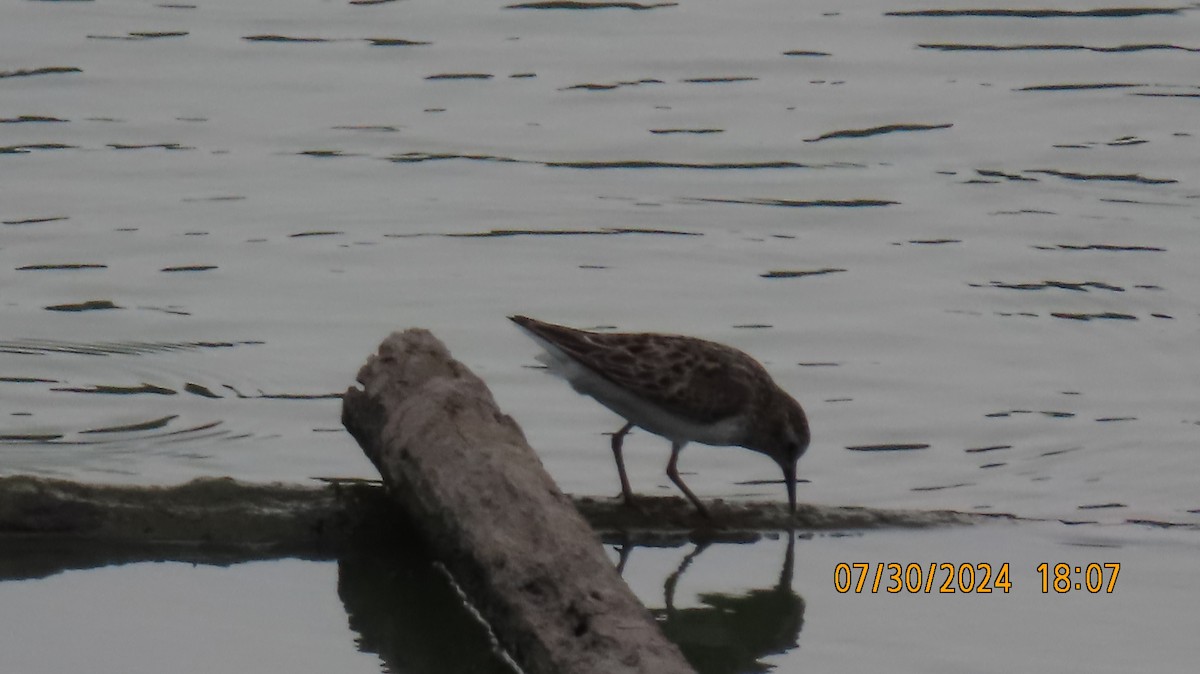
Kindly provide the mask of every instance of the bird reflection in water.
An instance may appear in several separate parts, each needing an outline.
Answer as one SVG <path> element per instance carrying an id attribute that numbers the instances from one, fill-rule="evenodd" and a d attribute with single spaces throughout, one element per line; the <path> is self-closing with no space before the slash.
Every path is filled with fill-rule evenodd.
<path id="1" fill-rule="evenodd" d="M 390 532 L 372 538 L 371 545 L 351 546 L 338 558 L 338 590 L 361 651 L 379 654 L 386 672 L 477 672 L 481 674 L 511 674 L 515 670 L 486 627 L 473 614 L 446 573 L 440 570 L 411 534 Z M 771 670 L 761 659 L 797 648 L 806 602 L 792 590 L 795 535 L 790 533 L 783 566 L 776 586 L 742 593 L 700 593 L 697 606 L 681 608 L 675 606 L 676 587 L 690 566 L 711 545 L 699 543 L 664 581 L 664 608 L 650 609 L 665 635 L 678 645 L 699 674 L 746 674 Z M 622 570 L 634 546 L 622 544 L 618 570 Z M 394 541 L 393 545 L 379 545 L 380 540 Z"/>
<path id="2" fill-rule="evenodd" d="M 698 596 L 700 606 L 681 608 L 675 607 L 675 592 L 679 581 L 695 560 L 710 546 L 702 542 L 683 559 L 664 584 L 664 608 L 651 609 L 665 635 L 679 646 L 688 660 L 700 674 L 744 674 L 769 671 L 773 667 L 761 661 L 765 657 L 784 653 L 798 647 L 798 637 L 803 625 L 805 602 L 792 588 L 796 534 L 789 533 L 784 563 L 775 587 L 751 590 L 742 594 L 702 593 Z M 623 545 L 618 568 L 623 570 L 630 548 Z"/>

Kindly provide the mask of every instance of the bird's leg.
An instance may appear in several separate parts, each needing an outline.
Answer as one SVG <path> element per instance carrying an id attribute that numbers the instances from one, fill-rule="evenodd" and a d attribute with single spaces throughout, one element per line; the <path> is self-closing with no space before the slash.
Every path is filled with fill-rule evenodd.
<path id="1" fill-rule="evenodd" d="M 618 469 L 623 498 L 626 505 L 632 506 L 634 497 L 627 475 L 623 460 L 622 447 L 623 440 L 625 436 L 633 427 L 633 423 L 629 422 L 624 425 L 621 429 L 612 436 L 611 441 L 611 446 Z"/>
<path id="2" fill-rule="evenodd" d="M 618 575 L 623 575 L 624 570 L 632 550 L 634 546 L 626 539 L 622 544 L 619 550 L 619 554 L 618 563 L 616 569 Z"/>
<path id="3" fill-rule="evenodd" d="M 711 543 L 707 541 L 697 544 L 694 550 L 685 556 L 675 571 L 667 579 L 664 584 L 664 599 L 668 615 L 669 617 L 675 615 L 674 598 L 677 584 L 683 574 L 692 563 Z"/>
<path id="4" fill-rule="evenodd" d="M 667 475 L 671 480 L 686 496 L 703 516 L 711 519 L 711 515 L 707 509 L 696 495 L 685 485 L 680 476 L 677 469 L 677 465 L 678 457 L 680 452 L 686 444 L 686 442 L 677 442 L 673 441 L 672 448 L 672 453 L 667 468 Z"/>

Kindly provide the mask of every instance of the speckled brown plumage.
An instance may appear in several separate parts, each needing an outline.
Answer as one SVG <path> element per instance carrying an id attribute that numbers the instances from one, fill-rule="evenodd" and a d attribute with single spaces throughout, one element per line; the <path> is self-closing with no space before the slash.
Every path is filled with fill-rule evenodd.
<path id="1" fill-rule="evenodd" d="M 772 457 L 783 468 L 789 491 L 789 501 L 794 505 L 795 463 L 809 444 L 809 424 L 800 405 L 776 385 L 763 366 L 742 351 L 714 342 L 686 336 L 651 333 L 598 333 L 551 324 L 515 315 L 512 320 L 547 348 L 551 370 L 568 379 L 576 390 L 597 399 L 631 422 L 614 436 L 613 448 L 627 501 L 631 496 L 621 456 L 621 440 L 631 426 L 637 425 L 673 440 L 673 451 L 667 474 L 703 513 L 706 509 L 682 482 L 675 468 L 679 452 L 689 440 L 718 445 L 739 445 Z M 583 369 L 571 369 L 572 362 Z"/>

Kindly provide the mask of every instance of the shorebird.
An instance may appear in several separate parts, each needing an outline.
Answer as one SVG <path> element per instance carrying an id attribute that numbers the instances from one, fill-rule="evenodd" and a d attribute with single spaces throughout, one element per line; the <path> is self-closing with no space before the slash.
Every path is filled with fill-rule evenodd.
<path id="1" fill-rule="evenodd" d="M 634 498 L 623 461 L 622 445 L 625 435 L 635 426 L 670 440 L 673 448 L 665 473 L 704 516 L 709 511 L 681 479 L 677 467 L 680 452 L 689 441 L 716 446 L 741 446 L 772 458 L 783 471 L 791 513 L 796 511 L 796 463 L 811 442 L 808 423 L 803 408 L 774 382 L 763 366 L 748 354 L 726 345 L 687 336 L 652 333 L 597 333 L 543 322 L 523 316 L 509 317 L 546 351 L 538 357 L 552 373 L 567 380 L 577 392 L 592 397 L 627 421 L 610 439 L 625 502 L 632 505 Z"/>

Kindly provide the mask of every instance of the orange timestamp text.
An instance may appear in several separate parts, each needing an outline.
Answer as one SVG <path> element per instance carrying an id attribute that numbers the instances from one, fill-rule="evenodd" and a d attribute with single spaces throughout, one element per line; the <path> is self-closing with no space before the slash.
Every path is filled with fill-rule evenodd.
<path id="1" fill-rule="evenodd" d="M 974 594 L 1009 593 L 1014 585 L 1011 579 L 1010 563 L 927 563 L 842 562 L 834 566 L 834 588 L 839 593 L 903 593 Z M 1063 593 L 1082 590 L 1093 594 L 1114 592 L 1120 563 L 1091 563 L 1084 565 L 1072 565 L 1065 563 L 1049 564 L 1044 562 L 1035 567 L 1041 578 L 1041 593 Z"/>
<path id="2" fill-rule="evenodd" d="M 927 566 L 916 562 L 904 564 L 895 562 L 885 563 L 852 562 L 835 564 L 834 581 L 835 590 L 840 593 L 902 593 L 969 593 L 986 594 L 996 591 L 1007 593 L 1011 590 L 1010 565 L 1006 562 L 994 567 L 989 563 L 961 563 L 957 564 L 930 562 Z"/>

